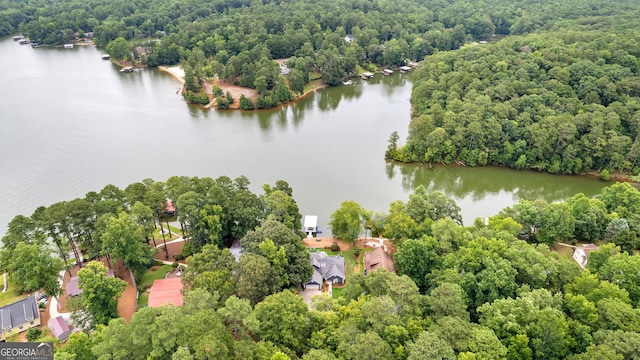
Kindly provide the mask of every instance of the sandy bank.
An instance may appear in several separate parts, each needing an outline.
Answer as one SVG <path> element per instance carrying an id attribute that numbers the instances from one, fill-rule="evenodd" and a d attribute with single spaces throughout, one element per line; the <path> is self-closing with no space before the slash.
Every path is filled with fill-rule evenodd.
<path id="1" fill-rule="evenodd" d="M 177 66 L 169 67 L 162 66 L 158 66 L 158 69 L 162 71 L 166 72 L 173 76 L 174 78 L 183 84 L 184 84 L 185 80 L 184 79 L 185 75 L 184 71 L 181 67 Z"/>

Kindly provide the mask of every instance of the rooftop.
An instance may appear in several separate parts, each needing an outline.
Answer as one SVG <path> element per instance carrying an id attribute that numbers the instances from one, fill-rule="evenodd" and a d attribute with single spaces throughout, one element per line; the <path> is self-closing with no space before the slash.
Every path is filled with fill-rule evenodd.
<path id="1" fill-rule="evenodd" d="M 334 278 L 340 278 L 341 280 L 345 280 L 345 274 L 344 259 L 341 255 L 335 256 L 329 256 L 327 253 L 320 251 L 309 254 L 311 263 L 314 268 L 314 273 L 311 280 L 316 281 L 321 278 L 325 280 L 330 280 Z"/>
<path id="2" fill-rule="evenodd" d="M 40 317 L 37 303 L 34 296 L 29 296 L 29 297 L 4 306 L 0 308 L 0 319 L 1 329 L 7 331 L 13 328 L 30 322 Z"/>
<path id="3" fill-rule="evenodd" d="M 70 331 L 69 327 L 65 321 L 62 316 L 58 316 L 58 317 L 50 319 L 48 323 L 48 326 L 51 330 L 54 336 L 59 339 L 67 337 Z"/>
<path id="4" fill-rule="evenodd" d="M 382 247 L 378 247 L 370 253 L 366 254 L 364 258 L 365 268 L 365 274 L 369 274 L 370 272 L 380 268 L 383 268 L 390 272 L 395 272 L 393 261 L 390 256 L 390 255 L 385 252 Z"/>
<path id="5" fill-rule="evenodd" d="M 150 291 L 148 302 L 148 307 L 158 307 L 169 304 L 177 307 L 183 305 L 183 296 L 182 294 L 183 286 L 181 278 L 172 278 L 168 279 L 162 279 L 154 281 Z"/>

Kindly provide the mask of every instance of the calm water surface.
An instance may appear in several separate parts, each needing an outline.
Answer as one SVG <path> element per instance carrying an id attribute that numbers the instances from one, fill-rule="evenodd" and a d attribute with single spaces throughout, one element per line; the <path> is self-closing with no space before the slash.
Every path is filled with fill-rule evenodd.
<path id="1" fill-rule="evenodd" d="M 597 180 L 490 168 L 439 167 L 432 171 L 423 166 L 385 163 L 383 156 L 390 133 L 396 131 L 405 139 L 410 116 L 411 81 L 408 75 L 378 76 L 371 81 L 319 91 L 293 105 L 274 110 L 252 112 L 204 110 L 186 105 L 175 92 L 181 85 L 167 74 L 149 69 L 123 74 L 111 63 L 100 59 L 101 51 L 93 47 L 77 47 L 73 49 L 34 49 L 0 38 L 0 234 L 4 233 L 7 223 L 17 214 L 30 215 L 36 207 L 79 197 L 110 184 L 122 187 L 145 178 L 163 181 L 173 175 L 209 177 L 246 175 L 252 181 L 252 190 L 259 192 L 262 184 L 284 179 L 292 186 L 302 213 L 319 215 L 321 225 L 325 228 L 330 214 L 345 200 L 354 200 L 375 211 L 386 211 L 390 202 L 407 199 L 409 193 L 419 184 L 453 197 L 461 208 L 465 223 L 470 224 L 477 217 L 492 215 L 522 198 L 560 200 L 579 192 L 594 196 L 606 184 Z"/>

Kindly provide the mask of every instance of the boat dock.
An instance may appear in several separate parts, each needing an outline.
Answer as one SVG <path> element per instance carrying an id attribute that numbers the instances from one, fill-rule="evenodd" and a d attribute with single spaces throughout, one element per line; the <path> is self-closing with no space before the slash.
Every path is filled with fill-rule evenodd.
<path id="1" fill-rule="evenodd" d="M 365 72 L 361 74 L 361 78 L 364 80 L 367 80 L 373 77 L 374 75 L 373 73 L 369 72 Z"/>

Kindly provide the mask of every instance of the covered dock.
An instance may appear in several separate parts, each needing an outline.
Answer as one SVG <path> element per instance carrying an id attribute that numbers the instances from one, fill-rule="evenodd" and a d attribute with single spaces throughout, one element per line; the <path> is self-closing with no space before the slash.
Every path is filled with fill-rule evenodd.
<path id="1" fill-rule="evenodd" d="M 306 215 L 304 218 L 303 232 L 307 233 L 307 237 L 309 238 L 313 237 L 313 234 L 317 232 L 318 220 L 318 216 L 314 215 Z"/>
<path id="2" fill-rule="evenodd" d="M 371 78 L 375 75 L 373 73 L 369 72 L 365 72 L 361 74 L 361 78 L 364 80 L 366 80 Z"/>

